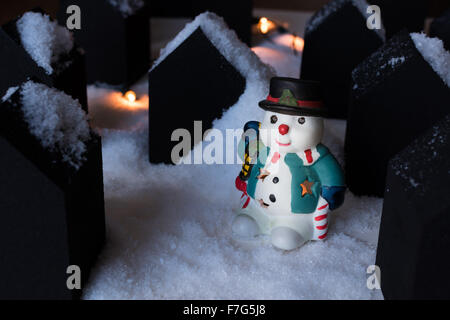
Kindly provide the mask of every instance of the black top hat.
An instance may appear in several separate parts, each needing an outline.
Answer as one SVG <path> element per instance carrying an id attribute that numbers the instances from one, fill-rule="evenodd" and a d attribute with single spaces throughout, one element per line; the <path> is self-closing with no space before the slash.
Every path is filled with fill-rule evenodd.
<path id="1" fill-rule="evenodd" d="M 320 86 L 319 82 L 290 78 L 275 77 L 271 79 L 270 86 L 270 93 L 266 100 L 261 101 L 259 105 L 262 109 L 279 113 L 294 115 L 317 116 L 322 117 L 327 115 L 327 110 L 323 106 L 321 101 Z"/>

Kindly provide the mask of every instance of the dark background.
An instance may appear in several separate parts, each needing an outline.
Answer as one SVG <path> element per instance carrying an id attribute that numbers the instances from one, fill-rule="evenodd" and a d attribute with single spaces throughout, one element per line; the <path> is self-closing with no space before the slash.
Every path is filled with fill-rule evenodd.
<path id="1" fill-rule="evenodd" d="M 59 0 L 20 0 L 18 1 L 10 0 L 0 2 L 0 25 L 2 25 L 6 22 L 14 18 L 24 12 L 38 6 L 55 17 L 59 4 Z M 254 8 L 265 8 L 285 10 L 308 11 L 314 11 L 320 8 L 324 4 L 330 0 L 254 0 Z M 448 6 L 450 1 L 448 0 L 429 0 L 430 6 L 429 16 L 434 16 Z"/>

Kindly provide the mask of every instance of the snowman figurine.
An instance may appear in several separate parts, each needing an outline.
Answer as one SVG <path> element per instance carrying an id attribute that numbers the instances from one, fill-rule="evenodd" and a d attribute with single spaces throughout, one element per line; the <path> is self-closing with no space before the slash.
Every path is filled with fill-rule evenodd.
<path id="1" fill-rule="evenodd" d="M 309 240 L 325 240 L 328 230 L 328 212 L 337 208 L 343 203 L 346 189 L 342 170 L 335 158 L 321 142 L 324 129 L 324 121 L 322 117 L 327 114 L 320 101 L 320 88 L 318 82 L 276 77 L 271 79 L 269 95 L 266 100 L 260 102 L 259 106 L 266 111 L 263 123 L 252 121 L 245 125 L 243 138 L 239 146 L 239 152 L 244 162 L 241 172 L 236 180 L 236 188 L 242 192 L 241 205 L 233 222 L 232 229 L 234 234 L 240 238 L 254 237 L 260 235 L 270 235 L 273 246 L 283 250 L 292 250 L 299 247 Z"/>

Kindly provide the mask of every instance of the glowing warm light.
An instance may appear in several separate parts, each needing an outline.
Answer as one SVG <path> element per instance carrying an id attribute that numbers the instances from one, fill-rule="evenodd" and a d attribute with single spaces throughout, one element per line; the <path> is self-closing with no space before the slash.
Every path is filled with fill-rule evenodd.
<path id="1" fill-rule="evenodd" d="M 102 103 L 114 109 L 120 110 L 119 109 L 131 111 L 135 112 L 139 112 L 148 109 L 148 95 L 144 94 L 140 94 L 139 97 L 136 94 L 136 93 L 130 90 L 124 94 L 119 91 L 110 91 L 106 96 L 106 100 Z"/>
<path id="2" fill-rule="evenodd" d="M 262 34 L 266 34 L 272 29 L 275 27 L 274 23 L 266 18 L 267 17 L 262 17 L 259 22 L 259 27 L 260 31 Z"/>
<path id="3" fill-rule="evenodd" d="M 303 38 L 297 36 L 292 34 L 283 34 L 273 38 L 273 42 L 279 45 L 280 45 L 291 48 L 297 52 L 302 52 L 304 48 L 304 42 Z"/>
<path id="4" fill-rule="evenodd" d="M 126 92 L 124 96 L 125 96 L 128 101 L 132 103 L 136 101 L 136 96 L 135 92 L 130 90 L 131 91 Z"/>
<path id="5" fill-rule="evenodd" d="M 127 96 L 128 91 L 125 94 L 121 91 L 115 91 L 111 89 L 91 86 L 88 89 L 89 102 L 92 117 L 91 124 L 98 129 L 114 129 L 131 131 L 140 130 L 148 125 L 148 115 L 149 97 L 146 93 L 139 91 L 135 94 L 136 98 L 134 102 L 131 102 Z"/>
<path id="6" fill-rule="evenodd" d="M 302 52 L 304 47 L 304 39 L 300 37 L 296 36 L 294 36 L 293 42 L 293 46 L 296 51 Z"/>

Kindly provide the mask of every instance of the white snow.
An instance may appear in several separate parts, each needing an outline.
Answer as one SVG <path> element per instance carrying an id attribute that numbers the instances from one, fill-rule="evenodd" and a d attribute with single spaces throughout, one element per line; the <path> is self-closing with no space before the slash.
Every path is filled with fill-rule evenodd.
<path id="1" fill-rule="evenodd" d="M 58 61 L 60 55 L 71 51 L 74 45 L 71 33 L 64 27 L 58 25 L 56 21 L 51 21 L 49 16 L 36 12 L 26 12 L 17 22 L 17 29 L 20 35 L 22 45 L 32 58 L 40 67 L 44 68 L 48 75 L 54 73 L 53 64 Z"/>
<path id="2" fill-rule="evenodd" d="M 415 188 L 417 188 L 420 184 L 416 182 L 413 178 L 410 178 L 409 180 L 411 185 Z"/>
<path id="3" fill-rule="evenodd" d="M 112 6 L 116 8 L 121 12 L 123 16 L 127 17 L 134 14 L 135 13 L 145 5 L 144 1 L 142 0 L 108 0 L 108 1 Z"/>
<path id="4" fill-rule="evenodd" d="M 95 87 L 89 87 L 90 110 L 94 115 L 93 123 L 101 124 L 96 128 L 102 133 L 107 231 L 107 244 L 84 292 L 84 299 L 326 299 L 382 299 L 381 291 L 367 289 L 367 266 L 374 264 L 382 200 L 364 197 L 359 199 L 348 192 L 344 206 L 333 214 L 329 238 L 324 242 L 312 242 L 293 252 L 285 253 L 274 249 L 267 239 L 251 242 L 234 241 L 230 231 L 234 208 L 238 208 L 240 193 L 234 188 L 234 181 L 240 170 L 240 165 L 182 165 L 178 166 L 152 165 L 148 163 L 148 128 L 142 125 L 149 115 L 139 110 L 139 117 L 132 109 L 118 113 L 113 100 L 101 99 L 101 95 L 112 93 Z M 262 120 L 263 112 L 256 104 L 268 94 L 267 70 L 257 59 L 252 58 L 252 67 L 241 65 L 247 76 L 247 87 L 241 99 L 213 124 L 218 130 L 241 128 L 248 120 Z M 338 120 L 326 120 L 325 142 L 342 163 L 346 122 Z M 278 74 L 286 72 L 291 66 L 281 65 L 283 54 L 287 64 L 293 61 L 291 52 L 280 49 L 274 65 Z M 248 55 L 248 49 L 232 48 L 227 44 L 223 52 Z M 177 44 L 196 27 L 191 24 L 177 39 Z M 97 117 L 110 116 L 106 126 Z M 165 56 L 177 46 L 174 42 L 165 52 Z M 264 59 L 270 62 L 270 51 L 266 51 Z M 115 128 L 114 116 L 118 118 Z"/>
<path id="5" fill-rule="evenodd" d="M 2 102 L 4 102 L 8 100 L 19 88 L 20 87 L 16 86 L 14 87 L 10 87 L 2 98 Z"/>
<path id="6" fill-rule="evenodd" d="M 288 55 L 279 49 L 275 49 L 269 46 L 258 46 L 251 49 L 258 55 L 263 62 L 269 64 L 273 67 L 277 69 L 277 75 L 284 77 L 298 77 L 300 73 L 301 61 L 301 54 L 299 55 L 290 54 Z"/>
<path id="7" fill-rule="evenodd" d="M 293 35 L 284 33 L 272 33 L 267 40 L 252 48 L 252 51 L 265 63 L 276 69 L 278 76 L 287 77 L 298 77 L 300 73 L 302 48 L 297 48 L 296 54 L 293 47 Z"/>
<path id="8" fill-rule="evenodd" d="M 401 63 L 405 62 L 405 57 L 403 56 L 399 57 L 394 57 L 390 59 L 388 63 L 390 63 L 388 64 L 392 66 L 390 67 L 394 67 L 398 64 L 403 64 Z"/>
<path id="9" fill-rule="evenodd" d="M 386 63 L 379 67 L 382 69 L 386 68 L 388 65 L 393 69 L 397 66 L 401 65 L 402 64 L 406 61 L 406 58 L 403 56 L 399 56 L 401 57 L 394 57 L 392 58 Z"/>
<path id="10" fill-rule="evenodd" d="M 432 190 L 433 186 L 429 178 L 429 168 L 439 167 L 439 163 L 449 163 L 442 151 L 445 149 L 450 137 L 448 134 L 448 125 L 450 122 L 450 115 L 447 115 L 443 121 L 435 125 L 422 136 L 419 137 L 406 147 L 390 161 L 390 166 L 394 171 L 397 176 L 401 177 L 404 181 L 409 183 L 405 188 L 413 188 L 417 190 L 411 190 L 415 196 L 427 197 L 427 190 Z M 445 172 L 438 172 L 445 175 L 440 178 L 446 182 Z M 409 192 L 410 190 L 404 190 Z"/>
<path id="11" fill-rule="evenodd" d="M 38 138 L 44 148 L 61 153 L 62 160 L 68 163 L 76 169 L 78 169 L 84 160 L 84 153 L 86 150 L 85 142 L 90 138 L 90 133 L 86 115 L 78 101 L 72 98 L 64 93 L 45 85 L 29 81 L 21 85 L 21 94 L 22 110 L 24 114 L 24 118 L 28 125 L 31 133 Z"/>
<path id="12" fill-rule="evenodd" d="M 392 37 L 388 42 L 370 55 L 352 71 L 352 77 L 354 85 L 352 88 L 354 94 L 357 99 L 382 82 L 405 65 L 414 58 L 417 51 L 412 43 L 408 40 L 402 32 L 396 36 Z"/>
<path id="13" fill-rule="evenodd" d="M 411 33 L 410 35 L 415 45 L 418 50 L 433 69 L 442 79 L 449 88 L 450 86 L 450 52 L 445 50 L 442 40 L 436 38 L 432 38 L 428 37 L 423 33 Z"/>

